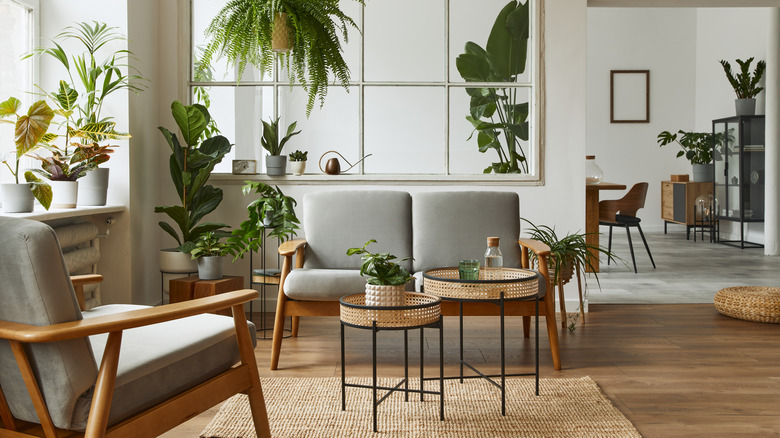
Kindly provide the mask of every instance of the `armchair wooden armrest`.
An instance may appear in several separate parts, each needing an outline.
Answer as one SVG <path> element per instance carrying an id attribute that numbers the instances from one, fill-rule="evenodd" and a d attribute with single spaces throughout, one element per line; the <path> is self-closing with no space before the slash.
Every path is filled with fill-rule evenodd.
<path id="1" fill-rule="evenodd" d="M 97 283 L 101 283 L 103 280 L 103 276 L 98 274 L 87 274 L 83 275 L 74 275 L 70 277 L 71 282 L 74 288 L 79 306 L 82 311 L 86 310 L 86 305 L 84 293 L 84 285 Z"/>
<path id="2" fill-rule="evenodd" d="M 548 245 L 540 241 L 528 238 L 519 238 L 518 243 L 523 249 L 521 257 L 521 266 L 527 269 L 531 267 L 530 262 L 529 251 L 536 255 L 539 263 L 539 271 L 545 278 L 548 284 L 550 280 L 548 264 L 548 259 L 550 255 L 550 249 Z"/>
<path id="3" fill-rule="evenodd" d="M 104 333 L 117 332 L 129 329 L 211 312 L 242 304 L 258 297 L 258 292 L 251 289 L 246 289 L 188 301 L 156 307 L 135 310 L 70 322 L 45 326 L 35 326 L 24 324 L 0 321 L 0 338 L 27 343 L 38 343 L 51 342 L 72 339 Z"/>

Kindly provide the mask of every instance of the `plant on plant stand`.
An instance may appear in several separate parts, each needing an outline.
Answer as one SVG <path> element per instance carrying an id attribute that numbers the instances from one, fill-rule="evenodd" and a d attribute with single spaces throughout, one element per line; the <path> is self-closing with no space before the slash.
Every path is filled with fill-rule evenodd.
<path id="1" fill-rule="evenodd" d="M 222 263 L 223 257 L 234 252 L 234 248 L 229 244 L 220 241 L 221 237 L 212 232 L 207 232 L 199 237 L 196 241 L 194 247 L 190 253 L 191 259 L 198 259 L 198 275 L 201 280 L 213 280 L 222 278 Z"/>
<path id="2" fill-rule="evenodd" d="M 397 257 L 389 253 L 372 253 L 366 249 L 369 244 L 378 242 L 372 238 L 360 248 L 349 248 L 346 253 L 348 256 L 357 255 L 362 255 L 363 263 L 360 270 L 360 275 L 368 278 L 366 282 L 366 306 L 401 306 L 405 304 L 405 285 L 414 278 L 406 269 L 395 261 Z M 398 260 L 398 262 L 412 259 L 408 257 Z"/>
<path id="3" fill-rule="evenodd" d="M 163 221 L 159 222 L 160 227 L 176 240 L 178 248 L 161 250 L 161 270 L 173 252 L 189 253 L 195 247 L 195 243 L 202 235 L 229 227 L 223 223 L 201 222 L 205 216 L 214 211 L 224 198 L 222 189 L 206 184 L 214 168 L 230 150 L 232 146 L 226 137 L 220 135 L 203 139 L 204 133 L 210 121 L 210 114 L 206 108 L 198 104 L 186 106 L 175 100 L 171 106 L 173 116 L 181 132 L 183 145 L 176 134 L 161 126 L 159 128 L 171 149 L 169 164 L 171 178 L 179 199 L 179 205 L 155 207 L 155 213 L 165 213 L 178 228 L 178 233 L 170 223 Z M 186 262 L 181 269 L 186 269 Z"/>
<path id="4" fill-rule="evenodd" d="M 480 153 L 485 153 L 492 149 L 498 154 L 498 160 L 485 169 L 483 173 L 527 173 L 529 169 L 522 143 L 529 140 L 529 102 L 522 95 L 521 88 L 506 86 L 504 87 L 489 87 L 465 88 L 470 98 L 470 111 L 466 119 L 475 127 L 469 140 L 476 134 Z M 465 52 L 456 58 L 456 66 L 460 74 L 466 82 L 491 83 L 489 82 L 512 83 L 517 82 L 517 77 L 525 72 L 530 23 L 528 2 L 522 4 L 517 1 L 510 1 L 500 12 L 491 31 L 485 49 L 473 42 L 466 42 Z"/>
<path id="5" fill-rule="evenodd" d="M 104 106 L 116 92 L 124 89 L 135 92 L 141 91 L 141 87 L 135 83 L 143 79 L 128 62 L 133 53 L 127 50 L 110 50 L 110 44 L 126 40 L 125 36 L 106 24 L 94 21 L 90 24 L 82 22 L 66 28 L 51 41 L 54 47 L 37 49 L 26 57 L 45 54 L 57 60 L 66 70 L 69 80 L 60 82 L 60 91 L 49 95 L 60 108 L 57 113 L 68 120 L 62 124 L 67 131 L 71 129 L 84 135 L 70 135 L 66 132 L 65 149 L 56 151 L 61 157 L 54 159 L 58 164 L 70 158 L 67 149 L 71 146 L 75 147 L 72 157 L 87 166 L 79 171 L 79 205 L 105 205 L 108 185 L 108 169 L 99 167 L 109 159 L 115 145 L 105 145 L 107 141 L 131 138 L 129 134 L 116 132 L 114 118 L 103 113 Z M 80 53 L 69 55 L 59 43 L 76 40 L 84 47 Z M 69 145 L 70 138 L 78 140 Z M 50 173 L 61 179 L 55 171 Z M 69 163 L 71 167 L 77 163 Z"/>
<path id="6" fill-rule="evenodd" d="M 304 174 L 306 165 L 308 151 L 304 151 L 296 150 L 289 155 L 291 163 L 291 167 L 294 175 L 299 176 Z"/>
<path id="7" fill-rule="evenodd" d="M 676 143 L 683 149 L 677 153 L 676 157 L 680 157 L 684 156 L 691 162 L 693 169 L 693 180 L 696 182 L 712 182 L 714 177 L 713 158 L 716 160 L 721 160 L 721 153 L 719 149 L 723 144 L 725 137 L 723 133 L 713 134 L 709 132 L 688 132 L 681 130 L 673 134 L 668 131 L 661 132 L 657 137 L 657 143 L 662 147 L 672 143 Z"/>
<path id="8" fill-rule="evenodd" d="M 308 97 L 306 111 L 308 118 L 317 97 L 323 105 L 329 82 L 334 78 L 348 90 L 349 80 L 349 70 L 343 57 L 340 36 L 348 43 L 348 27 L 358 28 L 352 19 L 339 9 L 339 2 L 335 0 L 230 0 L 214 18 L 206 30 L 206 34 L 209 39 L 203 58 L 207 65 L 215 57 L 226 57 L 229 64 L 238 66 L 237 77 L 241 78 L 247 64 L 253 65 L 265 76 L 270 76 L 277 56 L 289 75 L 291 85 L 298 80 L 306 91 Z M 292 40 L 290 48 L 278 40 Z M 364 0 L 356 0 L 359 4 L 364 5 Z"/>
<path id="9" fill-rule="evenodd" d="M 584 312 L 582 290 L 580 275 L 582 268 L 588 267 L 599 284 L 598 275 L 593 265 L 592 252 L 599 252 L 604 254 L 611 260 L 615 261 L 619 260 L 615 254 L 597 245 L 587 243 L 586 239 L 587 233 L 571 233 L 559 238 L 554 228 L 546 225 L 537 225 L 524 218 L 520 218 L 530 225 L 528 232 L 530 238 L 544 243 L 550 247 L 549 268 L 552 279 L 552 285 L 559 287 L 559 297 L 561 304 L 561 313 L 565 316 L 564 293 L 563 286 L 571 280 L 572 276 L 576 273 L 579 291 L 579 313 L 575 313 L 572 317 L 563 318 L 562 324 L 565 328 L 568 322 L 569 331 L 575 330 L 577 317 L 582 317 L 584 322 Z"/>
<path id="10" fill-rule="evenodd" d="M 2 189 L 0 195 L 4 212 L 10 213 L 33 212 L 33 196 L 48 211 L 52 201 L 52 192 L 50 186 L 38 178 L 30 170 L 24 173 L 26 183 L 19 184 L 19 161 L 22 157 L 36 149 L 47 134 L 54 112 L 44 100 L 33 103 L 25 114 L 21 116 L 17 113 L 21 107 L 21 102 L 13 96 L 0 104 L 0 122 L 15 124 L 15 151 L 10 153 L 14 156 L 14 166 L 9 165 L 8 160 L 3 160 L 3 164 L 7 166 L 16 181 L 12 184 L 2 184 Z M 17 116 L 15 122 L 4 119 L 13 115 Z"/>
<path id="11" fill-rule="evenodd" d="M 263 135 L 261 139 L 261 145 L 269 154 L 266 158 L 266 168 L 268 176 L 281 176 L 286 174 L 286 156 L 281 154 L 284 147 L 291 137 L 300 133 L 301 131 L 294 131 L 298 122 L 293 122 L 287 129 L 286 135 L 280 139 L 279 132 L 279 117 L 268 122 L 262 121 L 263 127 Z"/>
<path id="12" fill-rule="evenodd" d="M 729 82 L 732 86 L 737 96 L 735 103 L 737 116 L 755 114 L 755 97 L 764 89 L 757 86 L 762 77 L 766 67 L 766 63 L 762 60 L 758 62 L 752 76 L 751 75 L 749 69 L 754 58 L 752 57 L 744 61 L 737 59 L 736 61 L 740 67 L 740 73 L 734 77 L 730 63 L 722 59 L 719 61 L 723 68 Z"/>

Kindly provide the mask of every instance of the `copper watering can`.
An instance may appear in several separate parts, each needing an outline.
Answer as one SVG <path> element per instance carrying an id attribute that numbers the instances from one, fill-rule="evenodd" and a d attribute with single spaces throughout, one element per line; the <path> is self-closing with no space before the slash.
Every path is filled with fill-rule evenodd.
<path id="1" fill-rule="evenodd" d="M 334 150 L 325 152 L 320 158 L 319 161 L 319 167 L 322 172 L 329 175 L 338 175 L 342 173 L 347 172 L 350 170 L 366 158 L 372 155 L 372 154 L 365 155 L 365 156 L 359 159 L 356 163 L 352 164 L 342 155 L 338 152 Z M 334 157 L 327 160 L 324 170 L 322 166 L 322 161 L 325 156 L 330 153 L 334 153 L 340 156 L 350 167 L 342 171 L 341 169 L 341 165 L 338 159 Z"/>

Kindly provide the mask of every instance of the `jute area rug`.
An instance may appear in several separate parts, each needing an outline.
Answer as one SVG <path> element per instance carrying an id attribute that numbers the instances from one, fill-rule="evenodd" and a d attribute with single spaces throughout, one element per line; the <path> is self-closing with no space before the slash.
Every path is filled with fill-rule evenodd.
<path id="1" fill-rule="evenodd" d="M 372 433 L 371 389 L 347 388 L 347 411 L 341 411 L 340 378 L 261 378 L 273 437 L 467 437 L 471 438 L 494 437 L 642 437 L 633 425 L 610 402 L 591 378 L 584 377 L 576 379 L 540 379 L 540 395 L 535 397 L 533 379 L 507 379 L 507 406 L 505 418 L 500 415 L 500 390 L 481 379 L 466 380 L 462 385 L 456 380 L 445 381 L 445 421 L 439 421 L 439 396 L 427 395 L 424 402 L 420 402 L 418 394 L 410 394 L 410 402 L 404 402 L 403 393 L 396 392 L 378 406 L 378 434 Z M 246 395 L 237 395 L 226 401 L 200 436 L 204 438 L 256 438 Z M 347 379 L 349 383 L 370 384 L 370 378 Z M 380 379 L 380 385 L 392 386 L 397 379 Z M 426 389 L 439 390 L 437 382 L 426 382 Z M 411 381 L 410 387 L 417 387 L 418 381 Z M 379 397 L 385 392 L 378 390 Z"/>

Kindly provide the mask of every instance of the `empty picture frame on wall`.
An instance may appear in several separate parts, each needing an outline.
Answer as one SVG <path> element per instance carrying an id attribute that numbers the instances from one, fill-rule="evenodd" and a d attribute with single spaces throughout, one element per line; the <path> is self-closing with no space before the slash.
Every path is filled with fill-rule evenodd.
<path id="1" fill-rule="evenodd" d="M 610 70 L 610 123 L 649 123 L 649 111 L 650 105 L 649 100 L 650 74 L 649 70 Z"/>

